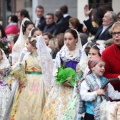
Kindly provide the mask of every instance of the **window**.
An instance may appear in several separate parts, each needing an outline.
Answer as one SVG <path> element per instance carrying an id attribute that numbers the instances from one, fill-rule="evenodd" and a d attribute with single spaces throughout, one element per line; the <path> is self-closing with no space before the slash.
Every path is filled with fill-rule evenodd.
<path id="1" fill-rule="evenodd" d="M 95 8 L 105 4 L 106 5 L 107 5 L 111 6 L 112 4 L 112 0 L 89 0 L 89 7 L 92 8 L 90 7 Z"/>

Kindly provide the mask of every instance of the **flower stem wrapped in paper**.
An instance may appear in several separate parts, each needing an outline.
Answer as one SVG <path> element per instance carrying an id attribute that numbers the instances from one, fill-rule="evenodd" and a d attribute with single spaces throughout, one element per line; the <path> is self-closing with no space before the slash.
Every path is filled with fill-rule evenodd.
<path id="1" fill-rule="evenodd" d="M 64 64 L 63 66 L 58 68 L 58 71 L 56 76 L 56 80 L 57 84 L 61 84 L 65 82 L 67 82 L 72 86 L 74 86 L 75 85 L 76 73 L 74 69 L 70 68 L 64 68 Z"/>

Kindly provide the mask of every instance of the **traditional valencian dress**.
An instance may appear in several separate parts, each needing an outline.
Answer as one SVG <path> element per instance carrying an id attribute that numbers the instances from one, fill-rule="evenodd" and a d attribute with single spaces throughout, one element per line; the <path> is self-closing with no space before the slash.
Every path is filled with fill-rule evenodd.
<path id="1" fill-rule="evenodd" d="M 62 116 L 63 116 L 67 106 L 68 102 L 71 100 L 73 91 L 73 87 L 69 87 L 62 85 L 64 84 L 60 84 L 58 85 L 56 81 L 56 77 L 55 76 L 55 80 L 53 82 L 53 87 L 50 92 L 47 98 L 47 100 L 45 106 L 43 110 L 42 116 L 40 120 L 62 120 Z M 80 47 L 76 48 L 73 53 L 70 53 L 70 52 L 66 46 L 65 44 L 62 49 L 58 52 L 55 60 L 54 73 L 54 77 L 58 71 L 58 67 L 59 68 L 64 64 L 65 64 L 65 68 L 72 68 L 74 71 L 76 68 L 76 66 L 80 60 L 81 54 L 81 52 Z"/>
<path id="2" fill-rule="evenodd" d="M 52 72 L 53 64 L 52 57 L 51 59 L 50 53 L 47 52 L 47 48 L 46 47 L 45 42 L 42 36 L 37 36 L 39 37 L 36 37 L 37 42 L 36 45 L 37 49 L 37 53 L 38 54 L 34 55 L 31 53 L 26 53 L 23 60 L 23 64 L 25 67 L 25 75 L 21 78 L 26 78 L 23 80 L 24 79 L 20 79 L 25 83 L 25 87 L 21 89 L 18 88 L 18 91 L 15 96 L 14 99 L 12 110 L 10 116 L 10 120 L 39 120 L 41 116 L 44 105 L 46 100 L 46 96 L 50 89 L 51 85 Z M 47 68 L 50 67 L 49 69 Z"/>
<path id="3" fill-rule="evenodd" d="M 15 120 L 39 120 L 39 119 L 41 115 L 42 111 L 46 98 L 46 93 L 42 77 L 42 73 L 41 69 L 39 65 L 38 58 L 37 56 L 33 56 L 32 54 L 29 54 L 27 59 L 25 61 L 25 67 L 27 82 L 27 84 L 25 88 L 23 88 L 19 98 L 18 109 L 16 115 Z M 13 117 L 14 115 L 13 111 L 10 118 L 11 118 L 11 120 L 12 120 L 12 115 Z"/>
<path id="4" fill-rule="evenodd" d="M 7 107 L 7 103 L 9 100 L 10 93 L 10 89 L 8 85 L 8 84 L 7 80 L 8 82 L 7 77 L 4 77 L 6 73 L 10 66 L 9 62 L 6 56 L 5 57 L 5 52 L 4 54 L 3 50 L 1 50 L 3 55 L 3 58 L 0 62 L 0 70 L 1 70 L 4 72 L 0 74 L 0 120 L 3 120 L 4 115 Z"/>

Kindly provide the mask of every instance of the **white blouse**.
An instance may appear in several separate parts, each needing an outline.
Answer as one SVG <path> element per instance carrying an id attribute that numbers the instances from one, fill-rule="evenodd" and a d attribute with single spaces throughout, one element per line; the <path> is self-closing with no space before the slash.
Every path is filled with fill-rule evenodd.
<path id="1" fill-rule="evenodd" d="M 92 92 L 88 92 L 89 88 L 89 86 L 87 84 L 85 80 L 81 83 L 80 92 L 80 93 L 82 100 L 87 101 L 91 101 L 95 100 L 97 96 L 97 92 L 95 91 Z M 120 99 L 120 92 L 114 90 L 113 86 L 109 83 L 108 84 L 108 88 L 107 86 L 108 93 L 108 97 L 109 97 L 114 100 L 116 99 Z M 101 81 L 97 78 L 96 77 L 96 81 L 101 88 L 100 82 Z"/>

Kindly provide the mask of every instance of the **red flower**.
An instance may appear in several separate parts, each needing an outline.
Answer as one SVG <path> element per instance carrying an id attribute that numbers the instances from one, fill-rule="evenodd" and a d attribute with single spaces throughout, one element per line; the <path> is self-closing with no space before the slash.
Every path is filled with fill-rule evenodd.
<path id="1" fill-rule="evenodd" d="M 37 69 L 33 67 L 31 69 L 34 71 Z"/>

